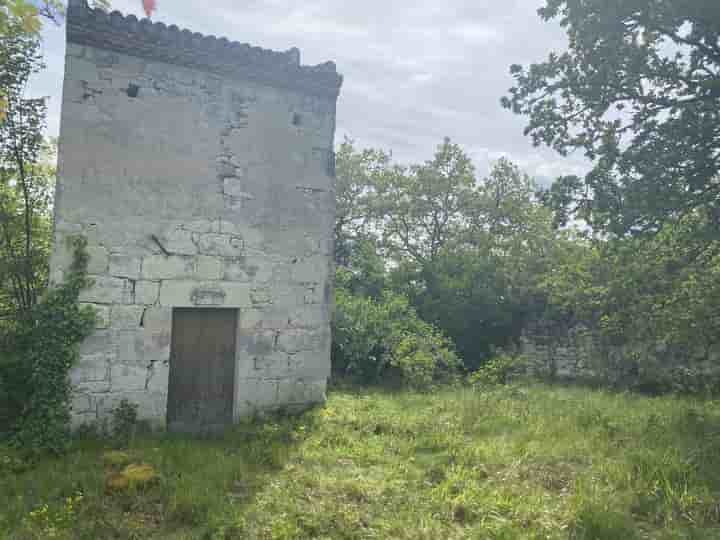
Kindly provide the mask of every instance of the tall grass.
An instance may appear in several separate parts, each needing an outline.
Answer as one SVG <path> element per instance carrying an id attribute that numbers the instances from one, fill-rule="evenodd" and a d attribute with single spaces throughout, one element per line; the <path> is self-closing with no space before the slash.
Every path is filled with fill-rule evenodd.
<path id="1" fill-rule="evenodd" d="M 720 403 L 673 397 L 651 398 L 583 389 L 530 386 L 478 391 L 467 388 L 448 389 L 432 394 L 351 390 L 333 392 L 326 406 L 298 417 L 244 424 L 218 440 L 196 441 L 170 437 L 140 438 L 129 451 L 133 459 L 152 464 L 162 475 L 160 483 L 144 490 L 115 493 L 106 492 L 101 442 L 79 442 L 63 461 L 46 460 L 23 472 L 7 454 L 0 477 L 0 538 L 47 538 L 49 527 L 58 538 L 224 538 L 459 539 L 463 538 L 612 540 L 657 538 L 720 539 Z M 66 498 L 83 494 L 69 512 Z"/>

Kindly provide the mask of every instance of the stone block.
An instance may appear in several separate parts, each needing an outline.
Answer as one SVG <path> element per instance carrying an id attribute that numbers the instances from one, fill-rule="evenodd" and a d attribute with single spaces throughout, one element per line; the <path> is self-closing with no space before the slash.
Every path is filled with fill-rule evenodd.
<path id="1" fill-rule="evenodd" d="M 330 320 L 330 315 L 329 306 L 321 305 L 307 305 L 288 310 L 288 316 L 291 327 L 302 328 L 313 328 L 329 326 Z"/>
<path id="2" fill-rule="evenodd" d="M 239 334 L 237 346 L 238 350 L 242 351 L 251 357 L 258 356 L 270 355 L 276 350 L 278 336 L 279 332 L 272 330 L 258 330 L 251 332 L 243 332 Z"/>
<path id="3" fill-rule="evenodd" d="M 273 279 L 274 275 L 274 269 L 277 263 L 270 259 L 265 257 L 255 256 L 227 258 L 222 259 L 223 269 L 222 276 L 224 280 L 245 282 L 250 281 L 257 283 L 266 283 Z"/>
<path id="4" fill-rule="evenodd" d="M 248 282 L 252 280 L 252 277 L 248 268 L 244 257 L 238 258 L 227 258 L 221 259 L 222 269 L 222 279 L 228 281 Z"/>
<path id="5" fill-rule="evenodd" d="M 135 283 L 134 303 L 141 305 L 151 305 L 155 304 L 159 301 L 160 293 L 160 281 L 154 281 L 140 280 Z"/>
<path id="6" fill-rule="evenodd" d="M 278 382 L 278 403 L 283 405 L 290 404 L 305 404 L 324 403 L 326 400 L 326 380 L 308 380 L 308 381 L 292 379 L 283 379 Z"/>
<path id="7" fill-rule="evenodd" d="M 205 280 L 217 280 L 222 278 L 224 272 L 223 265 L 223 260 L 217 257 L 207 256 L 200 256 L 196 258 L 195 274 L 198 279 Z"/>
<path id="8" fill-rule="evenodd" d="M 146 361 L 144 353 L 144 334 L 141 329 L 134 330 L 122 331 L 117 332 L 117 340 L 118 354 L 117 363 L 127 365 L 145 365 Z"/>
<path id="9" fill-rule="evenodd" d="M 290 329 L 279 332 L 276 342 L 276 349 L 282 351 L 292 353 L 303 351 L 322 351 L 329 340 L 329 332 L 313 329 Z"/>
<path id="10" fill-rule="evenodd" d="M 108 380 L 109 376 L 109 357 L 107 352 L 100 352 L 91 354 L 81 354 L 80 358 L 71 370 L 71 378 L 74 382 L 93 381 L 101 381 Z"/>
<path id="11" fill-rule="evenodd" d="M 154 280 L 163 279 L 179 279 L 192 277 L 195 270 L 194 259 L 189 256 L 175 256 L 154 255 L 143 258 L 142 275 L 144 279 Z"/>
<path id="12" fill-rule="evenodd" d="M 82 355 L 77 364 L 70 370 L 69 377 L 71 383 L 76 390 L 80 392 L 106 392 L 110 390 L 110 362 L 111 356 L 107 353 L 96 353 L 88 355 Z"/>
<path id="13" fill-rule="evenodd" d="M 185 230 L 197 233 L 217 233 L 221 232 L 220 227 L 220 220 L 212 219 L 203 219 L 201 220 L 190 220 L 182 224 L 181 228 Z"/>
<path id="14" fill-rule="evenodd" d="M 251 377 L 260 378 L 278 378 L 287 377 L 292 375 L 291 362 L 290 355 L 282 352 L 273 352 L 269 354 L 252 356 L 252 366 Z"/>
<path id="15" fill-rule="evenodd" d="M 223 288 L 219 285 L 205 284 L 205 285 L 194 287 L 190 295 L 192 304 L 196 306 L 220 306 L 224 305 L 227 294 Z"/>
<path id="16" fill-rule="evenodd" d="M 193 305 L 191 298 L 192 292 L 198 283 L 191 281 L 172 281 L 164 281 L 160 289 L 160 305 L 167 307 L 188 307 Z"/>
<path id="17" fill-rule="evenodd" d="M 110 255 L 109 260 L 109 274 L 114 277 L 130 278 L 136 280 L 140 278 L 140 273 L 141 261 L 140 257 L 132 256 L 124 254 L 119 254 L 115 253 Z"/>
<path id="18" fill-rule="evenodd" d="M 218 219 L 218 228 L 217 232 L 228 235 L 232 235 L 239 236 L 245 239 L 247 245 L 247 237 L 253 237 L 258 235 L 258 232 L 252 229 L 245 224 L 225 219 Z"/>
<path id="19" fill-rule="evenodd" d="M 316 285 L 307 287 L 304 294 L 303 299 L 304 304 L 322 304 L 324 301 L 324 288 L 319 285 Z"/>
<path id="20" fill-rule="evenodd" d="M 68 65 L 66 69 L 67 73 L 71 73 L 74 80 L 79 80 L 88 82 L 99 81 L 97 65 L 93 62 L 78 56 L 70 55 L 67 59 Z"/>
<path id="21" fill-rule="evenodd" d="M 166 251 L 171 254 L 176 255 L 194 255 L 198 253 L 198 249 L 193 239 L 194 233 L 191 231 L 180 228 L 175 228 L 166 233 L 160 241 Z"/>
<path id="22" fill-rule="evenodd" d="M 230 235 L 215 234 L 211 233 L 207 234 L 202 234 L 194 233 L 193 236 L 196 242 L 199 253 L 207 255 L 212 255 L 224 257 L 238 257 L 244 255 L 244 243 L 242 238 L 238 236 Z"/>
<path id="23" fill-rule="evenodd" d="M 147 373 L 148 377 L 146 381 L 146 389 L 151 392 L 167 392 L 169 381 L 169 362 L 151 362 L 150 366 L 147 369 Z"/>
<path id="24" fill-rule="evenodd" d="M 107 354 L 111 352 L 115 343 L 115 339 L 114 333 L 109 330 L 97 330 L 85 339 L 81 345 L 79 350 L 81 357 L 81 359 L 86 356 L 92 356 L 100 354 Z"/>
<path id="25" fill-rule="evenodd" d="M 79 297 L 79 302 L 104 304 L 119 303 L 132 303 L 133 291 L 132 285 L 126 279 L 103 276 L 95 276 L 92 278 L 94 283 L 88 288 L 81 291 Z"/>
<path id="26" fill-rule="evenodd" d="M 160 328 L 156 327 L 146 327 L 143 330 L 143 359 L 150 361 L 166 361 L 170 358 L 171 338 L 171 326 L 164 327 Z"/>
<path id="27" fill-rule="evenodd" d="M 253 309 L 243 310 L 240 315 L 240 328 L 249 330 L 256 329 L 272 330 L 285 329 L 289 327 L 289 319 L 287 310 L 273 306 L 266 306 L 256 307 Z"/>
<path id="28" fill-rule="evenodd" d="M 305 351 L 296 353 L 289 356 L 289 366 L 291 376 L 302 379 L 317 380 L 326 380 L 331 374 L 331 366 L 329 350 L 320 350 L 316 351 Z"/>
<path id="29" fill-rule="evenodd" d="M 72 396 L 71 405 L 71 410 L 73 414 L 78 414 L 94 412 L 93 400 L 90 394 L 82 392 L 74 392 Z"/>
<path id="30" fill-rule="evenodd" d="M 110 392 L 111 388 L 111 380 L 108 378 L 107 380 L 99 381 L 90 381 L 80 382 L 73 384 L 74 390 L 80 392 L 89 392 L 95 394 L 105 393 Z"/>
<path id="31" fill-rule="evenodd" d="M 280 281 L 279 283 L 274 283 L 272 287 L 273 295 L 273 304 L 276 308 L 281 309 L 289 313 L 299 307 L 304 305 L 304 296 L 306 288 L 304 284 L 289 285 Z"/>
<path id="32" fill-rule="evenodd" d="M 164 306 L 180 307 L 205 306 L 246 307 L 251 306 L 250 293 L 250 285 L 242 283 L 217 282 L 181 281 L 164 281 L 161 289 L 160 304 Z"/>
<path id="33" fill-rule="evenodd" d="M 108 272 L 109 256 L 108 251 L 105 247 L 96 245 L 90 245 L 86 247 L 89 258 L 88 263 L 88 274 L 105 274 Z"/>
<path id="34" fill-rule="evenodd" d="M 274 274 L 274 269 L 277 263 L 268 257 L 255 256 L 251 255 L 246 258 L 245 263 L 245 267 L 253 282 L 258 283 L 265 283 L 271 280 Z"/>
<path id="35" fill-rule="evenodd" d="M 278 405 L 278 382 L 271 379 L 239 379 L 236 385 L 236 396 L 235 403 L 237 416 L 245 416 L 257 411 L 265 409 L 269 409 Z"/>
<path id="36" fill-rule="evenodd" d="M 272 303 L 272 296 L 270 288 L 257 288 L 250 291 L 250 298 L 253 306 L 268 304 Z"/>
<path id="37" fill-rule="evenodd" d="M 172 324 L 172 307 L 160 306 L 154 306 L 146 309 L 143 319 L 143 326 L 146 330 L 154 332 L 161 331 L 170 331 Z"/>
<path id="38" fill-rule="evenodd" d="M 323 283 L 328 279 L 329 269 L 329 261 L 324 257 L 314 256 L 299 261 L 291 268 L 292 280 L 297 283 Z"/>
<path id="39" fill-rule="evenodd" d="M 72 43 L 67 43 L 66 50 L 66 55 L 79 58 L 84 58 L 86 49 L 85 46 L 79 45 Z"/>
<path id="40" fill-rule="evenodd" d="M 225 306 L 230 307 L 250 307 L 252 304 L 250 296 L 251 288 L 248 284 L 242 283 L 222 283 L 222 288 L 226 293 Z"/>
<path id="41" fill-rule="evenodd" d="M 114 330 L 133 330 L 140 327 L 144 312 L 146 308 L 144 306 L 134 305 L 113 305 L 110 312 L 111 325 Z"/>
<path id="42" fill-rule="evenodd" d="M 149 375 L 147 367 L 137 365 L 117 364 L 112 366 L 111 374 L 112 386 L 113 392 L 125 392 L 130 391 L 145 390 L 147 380 Z"/>
<path id="43" fill-rule="evenodd" d="M 265 311 L 261 308 L 255 308 L 251 309 L 242 309 L 239 315 L 239 326 L 240 330 L 250 330 L 261 329 L 265 315 Z"/>
<path id="44" fill-rule="evenodd" d="M 240 178 L 234 177 L 225 177 L 223 180 L 223 194 L 234 199 L 245 200 L 249 200 L 254 199 L 254 195 L 247 190 L 245 183 Z"/>

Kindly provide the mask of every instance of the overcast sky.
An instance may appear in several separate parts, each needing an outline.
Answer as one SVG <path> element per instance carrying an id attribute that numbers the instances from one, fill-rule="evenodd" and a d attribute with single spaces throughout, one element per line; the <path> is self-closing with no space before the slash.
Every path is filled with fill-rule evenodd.
<path id="1" fill-rule="evenodd" d="M 200 32 L 282 51 L 294 46 L 300 48 L 304 65 L 334 60 L 345 79 L 338 103 L 337 142 L 349 135 L 359 147 L 375 147 L 392 151 L 397 161 L 405 163 L 428 160 L 445 135 L 450 137 L 470 154 L 482 176 L 492 161 L 506 155 L 543 183 L 558 175 L 582 172 L 585 164 L 578 160 L 564 160 L 548 149 L 536 149 L 522 133 L 525 121 L 499 106 L 499 100 L 513 83 L 507 69 L 514 63 L 526 64 L 544 59 L 549 51 L 564 49 L 564 34 L 556 22 L 544 23 L 536 13 L 543 0 L 369 0 L 348 2 L 341 0 L 205 0 L 160 0 L 154 19 Z M 43 35 L 47 69 L 35 82 L 33 92 L 50 96 L 49 132 L 57 135 L 64 56 L 64 29 L 47 25 Z M 113 8 L 142 17 L 141 0 L 113 0 Z"/>

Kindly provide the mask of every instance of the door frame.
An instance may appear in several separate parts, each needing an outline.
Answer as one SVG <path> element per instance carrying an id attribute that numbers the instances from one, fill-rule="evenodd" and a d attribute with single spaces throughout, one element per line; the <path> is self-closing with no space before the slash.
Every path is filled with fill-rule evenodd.
<path id="1" fill-rule="evenodd" d="M 176 324 L 176 313 L 179 311 L 189 311 L 198 312 L 211 310 L 233 312 L 235 321 L 233 327 L 233 375 L 231 395 L 231 426 L 237 422 L 237 397 L 239 366 L 239 349 L 238 345 L 240 328 L 240 321 L 241 309 L 237 307 L 207 306 L 173 306 L 171 310 L 170 343 L 167 396 L 165 411 L 165 419 L 166 429 L 170 427 L 169 417 L 170 401 L 170 374 L 173 368 L 174 347 L 173 347 Z"/>

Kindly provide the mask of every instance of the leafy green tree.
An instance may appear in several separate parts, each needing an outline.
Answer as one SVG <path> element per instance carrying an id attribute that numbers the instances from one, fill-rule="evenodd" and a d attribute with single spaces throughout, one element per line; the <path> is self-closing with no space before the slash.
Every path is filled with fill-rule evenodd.
<path id="1" fill-rule="evenodd" d="M 354 292 L 380 300 L 387 289 L 408 297 L 422 319 L 440 329 L 454 341 L 466 367 L 476 368 L 498 347 L 507 346 L 517 337 L 529 312 L 542 307 L 542 295 L 538 290 L 539 277 L 548 265 L 557 233 L 551 225 L 551 213 L 534 198 L 535 186 L 531 179 L 508 160 L 500 160 L 485 179 L 477 180 L 471 161 L 459 146 L 446 139 L 439 146 L 433 159 L 422 164 L 403 167 L 392 164 L 388 153 L 369 150 L 358 152 L 347 142 L 338 153 L 338 178 L 339 208 L 336 235 L 337 245 L 345 247 L 337 262 L 350 271 L 350 288 Z"/>
<path id="2" fill-rule="evenodd" d="M 44 99 L 29 98 L 25 95 L 28 79 L 42 67 L 39 51 L 39 37 L 27 32 L 16 32 L 0 36 L 0 89 L 6 98 L 6 113 L 0 121 L 0 432 L 9 432 L 14 443 L 25 451 L 63 451 L 68 441 L 68 425 L 71 390 L 67 374 L 78 356 L 79 343 L 92 331 L 94 318 L 93 309 L 81 309 L 78 303 L 79 291 L 86 286 L 87 255 L 82 238 L 75 241 L 75 260 L 65 282 L 50 291 L 46 291 L 51 232 L 51 202 L 54 171 L 53 152 L 43 138 L 46 111 Z"/>
<path id="3" fill-rule="evenodd" d="M 46 109 L 45 100 L 41 98 L 29 98 L 24 95 L 31 76 L 42 68 L 37 38 L 20 34 L 0 37 L 0 87 L 7 98 L 7 114 L 0 124 L 0 314 L 22 317 L 34 306 L 46 283 L 51 226 L 50 208 L 53 166 L 48 164 L 48 147 L 43 138 Z"/>
<path id="4" fill-rule="evenodd" d="M 662 224 L 701 207 L 712 207 L 715 226 L 720 222 L 720 4 L 714 0 L 548 0 L 539 13 L 544 20 L 558 19 L 570 38 L 567 51 L 550 54 L 546 61 L 524 68 L 515 64 L 510 68 L 516 83 L 502 102 L 505 107 L 530 119 L 525 131 L 537 145 L 546 144 L 564 155 L 581 150 L 593 163 L 593 169 L 584 178 L 562 177 L 549 195 L 559 207 L 576 206 L 580 216 L 596 227 L 619 233 L 659 230 Z"/>
<path id="5" fill-rule="evenodd" d="M 539 288 L 540 277 L 551 266 L 558 235 L 552 228 L 551 215 L 534 197 L 534 182 L 517 167 L 507 160 L 500 160 L 485 179 L 476 181 L 473 196 L 475 200 L 465 220 L 465 228 L 457 235 L 464 240 L 449 242 L 435 259 L 421 268 L 417 277 L 407 281 L 419 284 L 409 292 L 422 316 L 442 328 L 454 341 L 467 367 L 474 370 L 494 353 L 495 348 L 510 347 L 519 336 L 527 319 L 544 308 L 544 296 Z"/>
<path id="6" fill-rule="evenodd" d="M 477 211 L 478 195 L 474 168 L 470 159 L 459 146 L 446 138 L 438 148 L 433 160 L 406 168 L 395 167 L 390 174 L 385 174 L 377 178 L 375 210 L 383 244 L 390 255 L 398 259 L 407 258 L 422 267 L 434 262 L 441 252 L 452 244 L 459 244 L 467 240 L 473 225 L 473 217 Z"/>
<path id="7" fill-rule="evenodd" d="M 394 169 L 389 155 L 381 150 L 369 149 L 356 151 L 351 140 L 345 139 L 338 149 L 336 155 L 336 177 L 335 181 L 336 213 L 334 232 L 336 264 L 349 266 L 353 257 L 353 250 L 364 243 L 367 251 L 367 244 L 376 238 L 377 229 L 374 225 L 377 221 L 377 189 L 382 177 L 393 173 Z"/>

